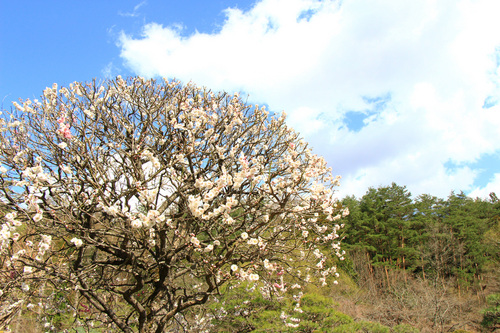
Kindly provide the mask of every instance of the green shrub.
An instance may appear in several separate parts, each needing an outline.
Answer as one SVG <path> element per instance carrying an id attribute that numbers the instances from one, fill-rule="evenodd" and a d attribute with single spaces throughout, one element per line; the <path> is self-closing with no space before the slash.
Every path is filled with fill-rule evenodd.
<path id="1" fill-rule="evenodd" d="M 316 322 L 311 321 L 307 320 L 303 320 L 299 323 L 299 327 L 295 329 L 299 332 L 311 332 L 318 331 L 318 329 L 320 329 L 322 325 L 321 325 Z"/>
<path id="2" fill-rule="evenodd" d="M 333 313 L 331 314 L 323 320 L 324 327 L 334 328 L 340 325 L 349 324 L 353 322 L 353 319 L 349 316 L 341 312 L 337 311 L 333 311 Z"/>
<path id="3" fill-rule="evenodd" d="M 496 329 L 496 328 L 500 328 L 500 294 L 490 294 L 487 298 L 488 307 L 482 311 L 483 317 L 483 321 L 482 319 L 481 325 L 485 328 L 492 331 Z"/>
<path id="4" fill-rule="evenodd" d="M 323 296 L 315 292 L 309 292 L 303 295 L 300 301 L 300 308 L 302 312 L 296 311 L 296 301 L 292 301 L 291 295 L 286 294 L 280 299 L 264 297 L 258 288 L 253 288 L 251 283 L 240 283 L 239 285 L 221 288 L 221 295 L 220 299 L 209 304 L 210 309 L 216 316 L 212 321 L 215 332 L 313 332 L 328 332 L 332 329 L 341 325 L 353 323 L 353 319 L 349 316 L 334 309 L 337 304 L 329 297 Z M 295 323 L 298 327 L 286 326 Z M 283 320 L 282 314 L 290 318 Z M 292 317 L 299 319 L 295 321 Z"/>

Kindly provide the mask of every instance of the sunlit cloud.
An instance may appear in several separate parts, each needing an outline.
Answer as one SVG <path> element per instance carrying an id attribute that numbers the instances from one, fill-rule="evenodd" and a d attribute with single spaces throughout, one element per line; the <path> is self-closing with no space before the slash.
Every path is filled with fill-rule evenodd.
<path id="1" fill-rule="evenodd" d="M 451 190 L 462 190 L 478 193 L 478 188 L 489 188 L 494 185 L 475 185 L 478 172 L 468 166 L 448 170 L 445 165 L 449 161 L 460 163 L 476 161 L 484 154 L 500 151 L 500 108 L 498 104 L 500 93 L 500 23 L 495 14 L 500 12 L 500 1 L 385 1 L 351 0 L 341 1 L 291 0 L 262 0 L 247 11 L 226 9 L 226 19 L 216 32 L 184 34 L 182 27 L 163 22 L 150 22 L 145 25 L 140 35 L 121 34 L 119 41 L 121 56 L 128 67 L 136 73 L 147 77 L 162 76 L 195 82 L 218 90 L 247 92 L 250 102 L 267 104 L 272 111 L 287 111 L 289 123 L 309 141 L 317 153 L 324 155 L 335 172 L 343 176 L 340 194 L 362 195 L 369 186 L 387 185 L 394 181 L 409 188 L 414 194 L 427 193 L 446 197 Z"/>

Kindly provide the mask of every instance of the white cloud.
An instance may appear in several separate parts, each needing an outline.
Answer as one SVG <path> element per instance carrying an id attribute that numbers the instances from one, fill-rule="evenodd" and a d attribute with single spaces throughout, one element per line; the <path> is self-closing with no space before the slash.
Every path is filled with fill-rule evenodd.
<path id="1" fill-rule="evenodd" d="M 451 190 L 472 190 L 477 172 L 466 167 L 450 172 L 443 166 L 446 161 L 462 162 L 475 161 L 483 154 L 500 150 L 500 107 L 481 108 L 487 98 L 498 100 L 500 93 L 500 78 L 498 64 L 500 57 L 500 20 L 495 16 L 500 10 L 500 2 L 493 0 L 394 1 L 390 0 L 346 0 L 341 2 L 309 0 L 263 0 L 246 13 L 236 9 L 226 10 L 226 20 L 219 31 L 213 34 L 197 33 L 188 36 L 178 27 L 152 23 L 145 25 L 141 36 L 137 37 L 122 34 L 120 38 L 121 55 L 130 68 L 139 75 L 173 77 L 218 89 L 248 92 L 250 101 L 267 104 L 275 111 L 287 110 L 290 124 L 302 133 L 319 154 L 325 155 L 334 171 L 344 176 L 341 194 L 363 194 L 369 186 L 385 185 L 393 181 L 406 186 L 415 194 L 428 193 L 446 197 Z M 363 128 L 355 133 L 342 122 L 347 111 L 363 111 L 371 110 Z M 368 98 L 390 96 L 385 106 L 375 108 Z"/>

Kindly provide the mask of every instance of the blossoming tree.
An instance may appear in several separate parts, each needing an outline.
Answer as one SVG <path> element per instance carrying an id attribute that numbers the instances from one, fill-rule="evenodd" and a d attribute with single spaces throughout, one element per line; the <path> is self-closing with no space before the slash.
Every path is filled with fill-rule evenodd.
<path id="1" fill-rule="evenodd" d="M 336 253 L 340 257 L 336 220 L 347 213 L 332 196 L 339 177 L 333 177 L 323 158 L 314 155 L 298 134 L 286 126 L 284 116 L 275 119 L 262 107 L 246 105 L 239 96 L 213 92 L 189 84 L 133 78 L 126 80 L 119 77 L 102 85 L 95 83 L 72 83 L 68 88 L 55 86 L 45 90 L 41 100 L 16 102 L 12 111 L 5 111 L 0 121 L 0 186 L 3 216 L 0 234 L 2 269 L 0 301 L 4 318 L 16 310 L 31 311 L 45 317 L 50 326 L 50 309 L 47 303 L 52 291 L 58 291 L 59 302 L 74 316 L 74 325 L 106 325 L 128 332 L 163 332 L 177 314 L 204 303 L 230 280 L 254 281 L 270 292 L 284 288 L 283 274 L 294 281 L 326 281 L 326 276 L 336 271 L 326 260 Z"/>

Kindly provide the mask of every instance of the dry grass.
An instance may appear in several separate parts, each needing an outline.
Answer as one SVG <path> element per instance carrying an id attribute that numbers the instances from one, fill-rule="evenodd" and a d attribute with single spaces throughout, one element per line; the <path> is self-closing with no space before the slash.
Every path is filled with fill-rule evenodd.
<path id="1" fill-rule="evenodd" d="M 394 283 L 387 283 L 385 271 L 379 274 L 375 272 L 358 282 L 359 288 L 351 288 L 351 290 L 333 289 L 331 296 L 339 305 L 338 310 L 347 314 L 357 320 L 366 320 L 378 322 L 389 327 L 393 327 L 399 324 L 408 324 L 419 329 L 422 333 L 447 332 L 453 332 L 460 329 L 472 332 L 483 332 L 480 324 L 482 317 L 480 312 L 485 306 L 485 297 L 487 293 L 494 292 L 495 288 L 484 288 L 484 285 L 497 286 L 499 277 L 491 274 L 476 286 L 459 292 L 453 281 L 433 280 L 426 280 L 409 276 L 403 276 L 404 272 L 400 271 L 391 273 L 399 276 L 394 279 Z"/>

